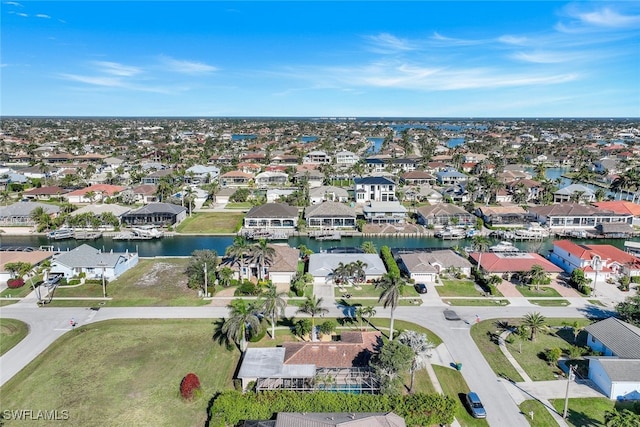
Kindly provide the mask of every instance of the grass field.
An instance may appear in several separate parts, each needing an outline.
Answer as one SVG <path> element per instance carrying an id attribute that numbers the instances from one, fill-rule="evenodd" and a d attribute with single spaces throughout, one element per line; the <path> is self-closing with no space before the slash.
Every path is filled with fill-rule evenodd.
<path id="1" fill-rule="evenodd" d="M 525 416 L 531 427 L 553 427 L 558 425 L 554 418 L 548 411 L 543 404 L 536 400 L 526 400 L 519 405 L 520 410 Z M 530 417 L 530 412 L 533 412 L 533 418 Z"/>
<path id="2" fill-rule="evenodd" d="M 570 302 L 564 299 L 528 299 L 528 301 L 532 304 L 534 304 L 540 306 L 568 306 Z"/>
<path id="3" fill-rule="evenodd" d="M 442 301 L 452 306 L 504 306 L 509 305 L 509 300 L 505 299 L 474 298 L 450 299 L 443 298 Z"/>
<path id="4" fill-rule="evenodd" d="M 530 290 L 528 286 L 516 286 L 516 290 L 522 294 L 525 297 L 531 298 L 532 297 L 561 297 L 561 295 L 554 289 L 550 287 L 541 286 L 539 291 L 532 287 Z"/>
<path id="5" fill-rule="evenodd" d="M 605 427 L 604 416 L 606 411 L 613 410 L 614 408 L 631 410 L 632 402 L 617 402 L 604 398 L 570 398 L 568 406 L 568 416 L 567 420 L 569 425 L 577 427 Z M 564 410 L 564 399 L 554 399 L 550 401 L 554 408 L 561 414 Z"/>
<path id="6" fill-rule="evenodd" d="M 461 373 L 451 368 L 435 365 L 433 366 L 444 393 L 458 399 L 459 406 L 456 412 L 456 418 L 462 426 L 476 427 L 489 425 L 485 420 L 476 419 L 471 416 L 464 404 L 464 395 L 470 391 Z"/>
<path id="7" fill-rule="evenodd" d="M 27 324 L 19 320 L 6 318 L 0 318 L 0 357 L 21 341 L 28 333 L 29 328 Z"/>
<path id="8" fill-rule="evenodd" d="M 438 294 L 442 297 L 479 297 L 483 295 L 482 291 L 476 288 L 475 282 L 468 280 L 454 280 L 442 279 L 443 286 L 438 286 L 437 288 Z"/>
<path id="9" fill-rule="evenodd" d="M 0 389 L 3 399 L 3 409 L 36 408 L 69 410 L 69 425 L 151 425 L 184 426 L 205 425 L 208 401 L 216 391 L 232 388 L 232 377 L 240 355 L 238 351 L 228 351 L 211 340 L 213 328 L 211 320 L 118 320 L 98 323 L 80 327 L 63 336 Z M 178 393 L 181 379 L 191 371 L 199 376 L 203 389 L 202 397 L 192 402 L 183 402 Z"/>
<path id="10" fill-rule="evenodd" d="M 244 216 L 242 212 L 199 212 L 190 217 L 187 217 L 175 230 L 180 233 L 205 234 L 213 234 L 218 233 L 232 234 L 236 232 L 238 225 Z"/>
<path id="11" fill-rule="evenodd" d="M 488 335 L 490 333 L 496 333 L 498 330 L 493 320 L 486 320 L 471 326 L 471 336 L 478 347 L 493 370 L 496 375 L 505 377 L 517 382 L 524 380 L 522 378 L 501 351 L 498 345 L 491 340 Z"/>
<path id="12" fill-rule="evenodd" d="M 103 306 L 195 306 L 209 303 L 197 297 L 197 290 L 187 288 L 187 278 L 185 271 L 189 258 L 165 258 L 161 259 L 143 259 L 133 268 L 123 274 L 116 280 L 107 284 L 107 296 L 114 299 L 104 302 Z M 55 297 L 102 297 L 102 286 L 98 284 L 87 284 L 76 287 L 60 287 L 56 290 L 51 306 L 91 306 L 99 304 L 95 301 L 56 301 Z"/>

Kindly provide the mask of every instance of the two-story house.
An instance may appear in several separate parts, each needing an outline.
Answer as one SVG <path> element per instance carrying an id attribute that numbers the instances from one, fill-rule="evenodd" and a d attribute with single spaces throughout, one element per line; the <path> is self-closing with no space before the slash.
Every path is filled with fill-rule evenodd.
<path id="1" fill-rule="evenodd" d="M 382 177 L 364 177 L 354 179 L 355 186 L 354 190 L 355 194 L 355 201 L 358 203 L 365 203 L 375 201 L 387 202 L 396 200 L 396 183 L 388 178 Z"/>

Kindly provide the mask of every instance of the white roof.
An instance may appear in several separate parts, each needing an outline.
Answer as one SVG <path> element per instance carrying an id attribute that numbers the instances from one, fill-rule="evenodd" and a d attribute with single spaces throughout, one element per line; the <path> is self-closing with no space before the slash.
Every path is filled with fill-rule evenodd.
<path id="1" fill-rule="evenodd" d="M 341 263 L 346 264 L 360 260 L 367 264 L 365 271 L 366 276 L 380 276 L 388 272 L 387 271 L 380 257 L 376 254 L 346 254 L 342 253 L 338 254 L 322 253 L 317 254 L 311 254 L 309 258 L 309 272 L 315 277 L 328 277 L 336 267 Z"/>

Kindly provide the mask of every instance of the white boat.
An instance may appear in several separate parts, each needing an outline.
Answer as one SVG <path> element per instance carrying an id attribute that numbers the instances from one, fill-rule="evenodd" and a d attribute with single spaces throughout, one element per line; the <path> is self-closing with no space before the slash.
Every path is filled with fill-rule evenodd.
<path id="1" fill-rule="evenodd" d="M 518 239 L 541 239 L 549 237 L 550 233 L 547 229 L 536 223 L 530 223 L 526 229 L 518 229 L 514 230 L 515 238 Z"/>
<path id="2" fill-rule="evenodd" d="M 466 231 L 461 228 L 454 228 L 448 227 L 443 230 L 439 231 L 435 233 L 435 237 L 440 238 L 444 240 L 455 240 L 462 239 L 466 237 Z"/>
<path id="3" fill-rule="evenodd" d="M 497 244 L 488 248 L 492 252 L 519 252 L 519 249 L 512 244 L 511 242 L 506 241 L 502 241 Z"/>
<path id="4" fill-rule="evenodd" d="M 60 228 L 49 233 L 49 238 L 55 240 L 61 240 L 74 238 L 75 233 L 73 229 L 67 228 Z"/>

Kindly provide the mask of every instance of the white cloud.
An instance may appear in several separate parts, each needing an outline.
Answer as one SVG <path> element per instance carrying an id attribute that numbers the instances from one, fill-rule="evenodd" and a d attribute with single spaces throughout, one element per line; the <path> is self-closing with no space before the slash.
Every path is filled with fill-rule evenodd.
<path id="1" fill-rule="evenodd" d="M 529 40 L 527 37 L 521 36 L 505 35 L 498 38 L 498 41 L 505 44 L 514 45 L 522 45 L 526 44 Z"/>
<path id="2" fill-rule="evenodd" d="M 574 59 L 571 54 L 555 52 L 549 52 L 538 51 L 529 53 L 523 52 L 517 52 L 510 56 L 517 60 L 525 62 L 544 64 L 559 63 L 573 61 Z"/>
<path id="3" fill-rule="evenodd" d="M 413 43 L 405 39 L 402 39 L 388 33 L 379 33 L 381 34 L 368 36 L 366 38 L 372 43 L 372 47 L 375 52 L 384 54 L 401 52 L 414 50 L 416 47 Z"/>
<path id="4" fill-rule="evenodd" d="M 16 13 L 16 15 L 23 17 L 28 17 L 29 15 L 25 13 L 23 13 L 19 12 L 21 13 Z"/>
<path id="5" fill-rule="evenodd" d="M 94 61 L 93 64 L 98 67 L 102 73 L 118 76 L 133 76 L 141 73 L 143 71 L 137 67 L 124 65 L 119 63 L 107 61 Z"/>
<path id="6" fill-rule="evenodd" d="M 166 68 L 171 71 L 179 73 L 188 74 L 205 74 L 217 71 L 218 69 L 217 67 L 200 62 L 185 60 L 180 60 L 165 56 L 161 56 L 161 61 Z"/>
<path id="7" fill-rule="evenodd" d="M 39 18 L 47 19 L 51 19 L 51 16 L 44 14 L 36 14 L 35 16 Z"/>
<path id="8" fill-rule="evenodd" d="M 437 32 L 434 32 L 430 39 L 431 41 L 442 45 L 449 46 L 473 46 L 486 43 L 486 40 L 482 39 L 476 39 L 478 40 L 470 39 L 462 39 L 445 36 Z"/>
<path id="9" fill-rule="evenodd" d="M 97 75 L 93 76 L 64 73 L 58 75 L 63 79 L 76 82 L 83 83 L 93 86 L 108 88 L 117 88 L 135 91 L 169 94 L 185 90 L 185 88 L 180 88 L 172 87 L 171 89 L 155 86 L 150 86 L 134 83 L 127 80 L 120 76 L 103 76 Z"/>
<path id="10" fill-rule="evenodd" d="M 8 2 L 4 2 L 4 4 L 14 6 L 21 7 L 25 7 L 20 3 L 12 1 L 6 1 Z"/>
<path id="11" fill-rule="evenodd" d="M 606 7 L 596 11 L 578 14 L 578 18 L 584 23 L 596 26 L 607 27 L 613 27 L 617 28 L 634 26 L 640 24 L 640 16 L 627 15 L 623 15 L 616 12 L 607 7 Z"/>

